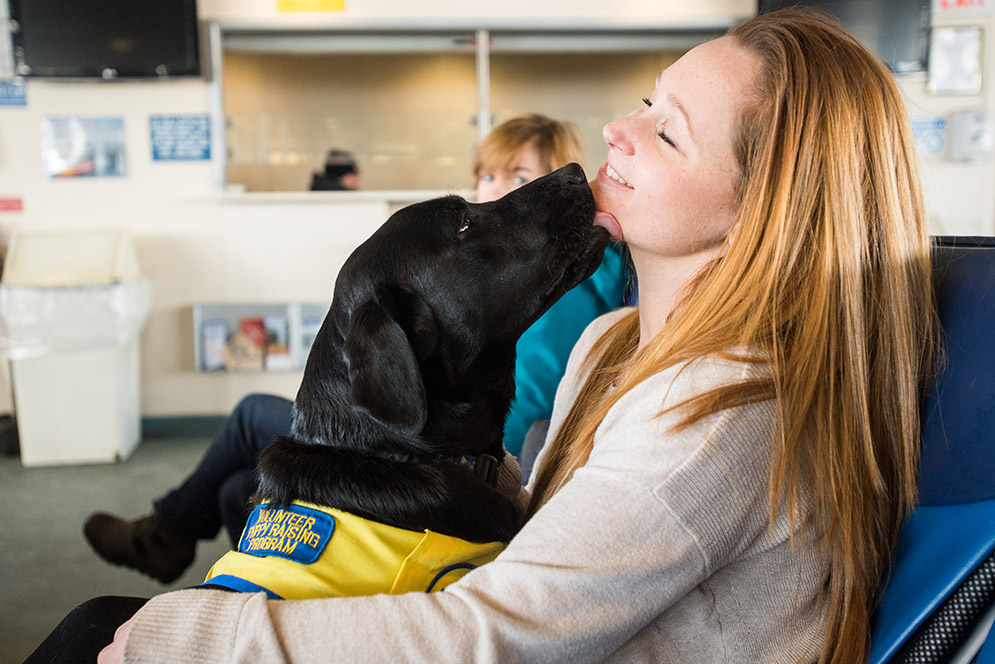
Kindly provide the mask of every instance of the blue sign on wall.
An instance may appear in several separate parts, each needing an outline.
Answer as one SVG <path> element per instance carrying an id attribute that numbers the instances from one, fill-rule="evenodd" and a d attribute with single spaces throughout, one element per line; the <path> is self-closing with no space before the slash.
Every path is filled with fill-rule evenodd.
<path id="1" fill-rule="evenodd" d="M 946 148 L 947 121 L 945 116 L 939 115 L 913 115 L 910 119 L 913 137 L 917 150 L 921 153 L 927 155 L 942 155 Z"/>
<path id="2" fill-rule="evenodd" d="M 0 81 L 0 106 L 26 106 L 26 86 L 23 80 L 12 80 L 8 81 Z"/>
<path id="3" fill-rule="evenodd" d="M 189 161 L 210 159 L 210 123 L 208 115 L 152 115 L 150 119 L 150 136 L 153 160 Z"/>

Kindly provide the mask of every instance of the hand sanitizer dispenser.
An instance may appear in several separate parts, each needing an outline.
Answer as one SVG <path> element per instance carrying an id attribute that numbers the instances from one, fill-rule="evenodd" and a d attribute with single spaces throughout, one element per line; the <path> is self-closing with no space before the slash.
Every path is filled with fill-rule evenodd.
<path id="1" fill-rule="evenodd" d="M 992 117 L 987 110 L 973 110 L 953 113 L 950 118 L 949 158 L 954 161 L 981 161 L 988 158 L 992 154 L 994 135 Z"/>

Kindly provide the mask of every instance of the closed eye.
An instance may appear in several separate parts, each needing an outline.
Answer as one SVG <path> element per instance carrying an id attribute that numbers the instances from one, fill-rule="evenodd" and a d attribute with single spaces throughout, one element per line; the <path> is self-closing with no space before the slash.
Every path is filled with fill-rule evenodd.
<path id="1" fill-rule="evenodd" d="M 657 134 L 659 138 L 672 147 L 677 148 L 676 143 L 666 134 L 665 130 L 661 129 Z M 644 104 L 649 107 L 654 106 L 651 100 L 647 98 L 641 98 Z"/>
<path id="2" fill-rule="evenodd" d="M 670 146 L 676 148 L 677 146 L 675 142 L 667 135 L 665 131 L 662 130 L 657 133 L 658 137 Z"/>

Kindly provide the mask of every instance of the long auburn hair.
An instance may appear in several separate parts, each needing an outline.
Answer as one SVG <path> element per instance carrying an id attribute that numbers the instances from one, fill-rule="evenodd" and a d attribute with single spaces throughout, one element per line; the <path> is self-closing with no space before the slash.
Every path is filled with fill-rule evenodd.
<path id="1" fill-rule="evenodd" d="M 889 71 L 840 24 L 812 10 L 790 9 L 755 16 L 728 33 L 761 61 L 755 100 L 742 114 L 735 145 L 739 172 L 737 187 L 741 202 L 724 250 L 687 285 L 682 299 L 659 334 L 640 351 L 638 310 L 622 318 L 597 341 L 588 357 L 593 369 L 553 441 L 534 484 L 530 515 L 542 506 L 588 460 L 596 431 L 609 410 L 633 387 L 661 370 L 709 354 L 766 366 L 749 380 L 699 394 L 681 405 L 681 428 L 726 408 L 773 398 L 776 415 L 769 480 L 770 522 L 785 508 L 798 529 L 798 518 L 813 519 L 822 535 L 816 544 L 828 569 L 826 636 L 820 662 L 863 662 L 869 646 L 869 619 L 888 568 L 900 525 L 915 502 L 920 436 L 920 402 L 930 374 L 938 332 L 929 262 L 929 242 L 912 138 L 902 99 Z"/>

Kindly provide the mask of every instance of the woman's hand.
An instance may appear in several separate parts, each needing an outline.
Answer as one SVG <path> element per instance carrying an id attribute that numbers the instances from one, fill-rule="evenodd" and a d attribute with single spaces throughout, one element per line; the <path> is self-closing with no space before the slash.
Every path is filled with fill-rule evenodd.
<path id="1" fill-rule="evenodd" d="M 132 626 L 135 616 L 134 616 L 118 627 L 114 636 L 114 641 L 100 652 L 97 659 L 97 664 L 123 664 L 124 660 L 124 646 L 127 635 Z"/>

